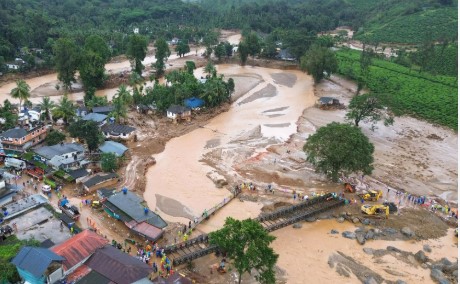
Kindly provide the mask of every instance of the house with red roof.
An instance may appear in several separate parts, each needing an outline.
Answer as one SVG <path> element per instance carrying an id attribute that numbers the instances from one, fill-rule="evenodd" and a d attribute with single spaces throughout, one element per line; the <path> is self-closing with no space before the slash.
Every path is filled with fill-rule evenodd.
<path id="1" fill-rule="evenodd" d="M 108 240 L 98 235 L 94 232 L 90 230 L 84 230 L 66 241 L 49 249 L 54 252 L 54 253 L 64 258 L 63 265 L 64 275 L 68 275 L 77 269 L 98 249 L 103 247 L 108 244 Z"/>

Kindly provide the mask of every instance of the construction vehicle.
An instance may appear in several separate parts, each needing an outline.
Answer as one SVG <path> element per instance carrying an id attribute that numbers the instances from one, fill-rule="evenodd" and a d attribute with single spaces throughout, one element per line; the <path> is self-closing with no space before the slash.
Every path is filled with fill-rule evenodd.
<path id="1" fill-rule="evenodd" d="M 356 191 L 356 186 L 352 184 L 348 183 L 344 183 L 344 192 L 355 193 Z"/>
<path id="2" fill-rule="evenodd" d="M 389 207 L 389 211 L 390 213 L 394 213 L 398 211 L 397 205 L 395 203 L 391 202 L 388 202 L 387 201 L 383 202 L 384 207 L 385 206 L 388 206 Z"/>
<path id="3" fill-rule="evenodd" d="M 389 215 L 390 211 L 389 208 L 390 210 L 389 206 L 386 206 L 382 204 L 374 205 L 364 204 L 366 205 L 362 205 L 361 209 L 362 213 L 369 215 L 373 215 L 385 213 L 387 215 Z"/>
<path id="4" fill-rule="evenodd" d="M 358 196 L 362 199 L 366 201 L 378 201 L 382 195 L 383 194 L 381 190 L 378 191 L 374 190 L 370 190 L 358 194 Z"/>

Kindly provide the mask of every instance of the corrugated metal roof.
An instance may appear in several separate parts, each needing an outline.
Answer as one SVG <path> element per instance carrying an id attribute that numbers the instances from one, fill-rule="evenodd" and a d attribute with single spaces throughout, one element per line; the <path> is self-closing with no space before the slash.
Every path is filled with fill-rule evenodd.
<path id="1" fill-rule="evenodd" d="M 108 243 L 106 239 L 89 230 L 84 230 L 66 241 L 58 245 L 51 248 L 51 250 L 65 258 L 64 263 L 64 270 L 68 270 L 83 260 L 88 257 L 98 249 L 102 247 Z"/>
<path id="2" fill-rule="evenodd" d="M 48 267 L 53 261 L 63 261 L 64 258 L 56 254 L 50 250 L 45 248 L 31 247 L 25 247 L 22 248 L 12 261 L 12 263 L 21 269 L 26 271 L 30 273 L 37 278 L 41 277 Z"/>
<path id="3" fill-rule="evenodd" d="M 88 188 L 103 182 L 116 178 L 118 176 L 114 173 L 108 173 L 110 174 L 102 175 L 99 174 L 92 177 L 85 182 L 83 184 Z"/>
<path id="4" fill-rule="evenodd" d="M 98 107 L 93 107 L 92 112 L 95 113 L 107 113 L 107 114 L 111 112 L 112 112 L 113 108 L 113 106 L 102 106 Z"/>
<path id="5" fill-rule="evenodd" d="M 97 250 L 89 259 L 85 264 L 105 277 L 119 284 L 129 284 L 147 277 L 153 270 L 151 267 L 140 260 L 129 255 L 111 246 L 107 246 Z"/>
<path id="6" fill-rule="evenodd" d="M 88 121 L 89 120 L 94 121 L 99 123 L 103 121 L 107 118 L 107 115 L 102 114 L 98 113 L 90 113 L 86 115 L 81 119 Z"/>
<path id="7" fill-rule="evenodd" d="M 111 134 L 115 134 L 117 135 L 121 133 L 127 134 L 132 132 L 136 130 L 136 128 L 130 126 L 117 124 L 115 123 L 108 123 L 110 124 L 106 124 L 100 129 L 104 132 L 107 132 Z"/>
<path id="8" fill-rule="evenodd" d="M 75 283 L 78 284 L 108 284 L 112 282 L 111 280 L 105 277 L 101 274 L 93 270 L 87 274 Z"/>
<path id="9" fill-rule="evenodd" d="M 154 241 L 158 240 L 163 234 L 162 230 L 146 222 L 141 222 L 130 229 L 132 230 L 147 237 L 149 240 Z"/>
<path id="10" fill-rule="evenodd" d="M 63 155 L 68 154 L 74 152 L 84 152 L 85 150 L 84 146 L 78 143 L 61 143 L 63 144 L 58 144 L 50 146 L 44 146 L 34 150 L 34 152 L 43 157 L 50 160 L 51 159 L 55 156 L 58 155 Z"/>
<path id="11" fill-rule="evenodd" d="M 117 156 L 120 157 L 124 155 L 124 154 L 128 149 L 127 147 L 120 143 L 112 141 L 105 141 L 100 147 L 99 145 L 99 150 L 104 153 L 113 153 Z"/>

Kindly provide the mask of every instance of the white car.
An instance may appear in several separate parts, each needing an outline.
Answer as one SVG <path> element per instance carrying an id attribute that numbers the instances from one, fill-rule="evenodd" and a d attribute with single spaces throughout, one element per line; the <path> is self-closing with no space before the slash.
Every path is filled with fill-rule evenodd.
<path id="1" fill-rule="evenodd" d="M 42 188 L 43 193 L 47 193 L 51 192 L 51 187 L 48 185 L 43 185 Z"/>

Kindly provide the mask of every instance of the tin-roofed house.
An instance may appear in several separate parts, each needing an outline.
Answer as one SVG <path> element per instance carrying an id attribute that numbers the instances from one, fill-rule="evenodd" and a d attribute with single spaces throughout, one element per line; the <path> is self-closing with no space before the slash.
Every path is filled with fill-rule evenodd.
<path id="1" fill-rule="evenodd" d="M 39 284 L 46 283 L 54 283 L 63 278 L 64 275 L 62 267 L 63 257 L 56 254 L 50 250 L 45 248 L 31 247 L 26 247 L 22 248 L 12 261 L 12 262 L 16 267 L 21 278 L 27 283 Z"/>
<path id="2" fill-rule="evenodd" d="M 148 240 L 155 241 L 162 237 L 163 233 L 163 229 L 168 225 L 161 217 L 142 205 L 142 199 L 133 193 L 126 191 L 123 192 L 119 192 L 107 198 L 103 205 L 107 213 L 113 217 L 124 222 L 125 224 L 131 231 Z"/>
<path id="3" fill-rule="evenodd" d="M 90 113 L 81 118 L 86 121 L 92 121 L 96 122 L 99 126 L 103 126 L 106 122 L 107 118 L 107 115 L 98 113 Z"/>
<path id="4" fill-rule="evenodd" d="M 106 138 L 111 138 L 127 140 L 131 138 L 135 132 L 136 128 L 130 126 L 117 124 L 115 123 L 108 123 L 101 127 L 102 132 Z"/>
<path id="5" fill-rule="evenodd" d="M 33 151 L 42 158 L 47 164 L 52 166 L 57 169 L 59 168 L 64 169 L 69 169 L 80 168 L 81 164 L 85 157 L 85 149 L 83 145 L 78 143 L 61 143 L 56 145 L 48 146 L 43 146 Z"/>
<path id="6" fill-rule="evenodd" d="M 68 275 L 74 271 L 79 267 L 98 249 L 103 247 L 108 244 L 108 240 L 104 238 L 89 230 L 84 230 L 71 238 L 62 243 L 52 247 L 51 250 L 58 255 L 64 257 L 63 266 L 64 275 Z"/>
<path id="7" fill-rule="evenodd" d="M 181 120 L 185 120 L 188 122 L 192 121 L 191 120 L 191 109 L 187 107 L 176 105 L 171 105 L 167 110 L 167 117 L 173 120 L 174 123 L 178 123 Z"/>
<path id="8" fill-rule="evenodd" d="M 100 147 L 99 145 L 99 150 L 103 153 L 113 153 L 118 157 L 119 157 L 123 156 L 128 149 L 127 147 L 120 143 L 112 141 L 105 141 Z"/>

